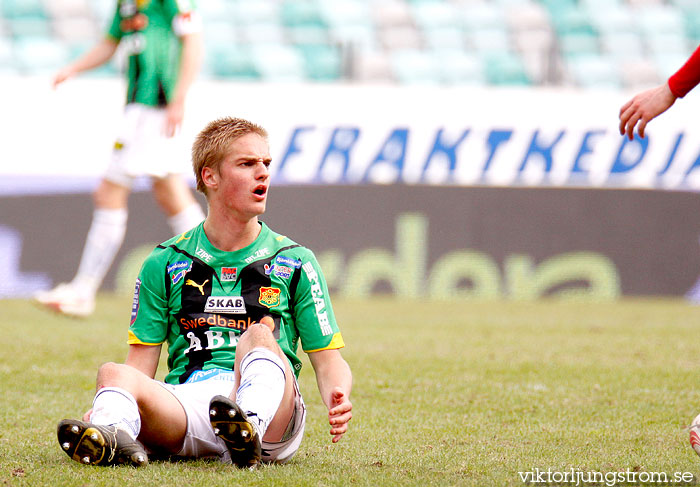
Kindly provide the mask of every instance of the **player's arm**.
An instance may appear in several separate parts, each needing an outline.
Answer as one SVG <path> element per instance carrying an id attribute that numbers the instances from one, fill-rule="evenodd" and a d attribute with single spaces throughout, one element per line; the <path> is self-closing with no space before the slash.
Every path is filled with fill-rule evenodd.
<path id="1" fill-rule="evenodd" d="M 110 60 L 116 51 L 118 46 L 118 41 L 108 36 L 83 55 L 57 72 L 53 80 L 53 86 L 55 87 L 66 80 L 82 72 L 90 70 L 100 66 Z"/>
<path id="2" fill-rule="evenodd" d="M 668 83 L 670 89 L 675 96 L 679 98 L 682 98 L 696 86 L 700 83 L 700 45 L 694 52 L 681 68 L 669 78 Z"/>
<path id="3" fill-rule="evenodd" d="M 337 349 L 314 351 L 308 354 L 316 376 L 317 383 L 321 397 L 328 410 L 329 423 L 331 427 L 330 433 L 333 437 L 334 443 L 339 441 L 348 428 L 348 423 L 352 417 L 352 404 L 349 397 L 352 387 L 352 376 L 350 368 Z"/>
<path id="4" fill-rule="evenodd" d="M 201 68 L 203 61 L 203 55 L 204 51 L 202 34 L 199 32 L 193 32 L 182 35 L 182 46 L 180 66 L 176 86 L 167 107 L 166 131 L 166 135 L 173 136 L 181 124 L 184 117 L 185 100 L 188 92 Z"/>
<path id="5" fill-rule="evenodd" d="M 130 344 L 125 364 L 135 368 L 151 378 L 154 378 L 156 373 L 159 362 L 162 345 L 150 345 Z"/>

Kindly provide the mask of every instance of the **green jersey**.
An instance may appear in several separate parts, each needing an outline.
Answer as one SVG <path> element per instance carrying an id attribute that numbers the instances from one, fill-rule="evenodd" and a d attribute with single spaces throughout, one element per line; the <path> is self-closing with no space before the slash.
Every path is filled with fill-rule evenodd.
<path id="1" fill-rule="evenodd" d="M 221 251 L 210 243 L 201 224 L 192 230 L 158 245 L 144 263 L 137 278 L 128 344 L 157 345 L 167 342 L 169 371 L 164 382 L 177 384 L 220 370 L 233 370 L 238 337 L 252 324 L 269 315 L 275 322 L 274 335 L 298 377 L 302 364 L 296 353 L 299 342 L 305 352 L 342 348 L 344 344 L 335 319 L 324 277 L 312 251 L 269 229 L 261 222 L 261 232 L 254 242 L 245 248 L 232 252 Z"/>
<path id="2" fill-rule="evenodd" d="M 173 92 L 178 78 L 180 61 L 181 43 L 179 36 L 200 30 L 194 11 L 194 0 L 118 0 L 115 14 L 107 34 L 124 47 L 128 56 L 128 75 L 127 103 L 139 103 L 151 106 L 166 106 Z"/>

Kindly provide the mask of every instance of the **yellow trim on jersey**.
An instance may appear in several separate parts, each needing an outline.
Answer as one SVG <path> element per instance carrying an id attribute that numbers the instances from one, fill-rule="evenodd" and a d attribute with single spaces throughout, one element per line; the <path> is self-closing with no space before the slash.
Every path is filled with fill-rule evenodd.
<path id="1" fill-rule="evenodd" d="M 340 332 L 333 335 L 333 337 L 331 341 L 328 346 L 321 348 L 313 350 L 304 350 L 304 352 L 309 353 L 321 351 L 325 350 L 338 349 L 345 347 L 344 341 Z"/>
<path id="2" fill-rule="evenodd" d="M 164 342 L 154 343 L 149 343 L 141 341 L 130 329 L 128 332 L 128 339 L 127 343 L 130 345 L 138 345 L 157 346 L 162 344 Z"/>

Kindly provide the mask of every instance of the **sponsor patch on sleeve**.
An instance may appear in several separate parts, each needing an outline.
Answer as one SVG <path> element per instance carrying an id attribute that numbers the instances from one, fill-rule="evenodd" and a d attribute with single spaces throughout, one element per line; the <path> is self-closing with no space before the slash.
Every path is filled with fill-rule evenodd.
<path id="1" fill-rule="evenodd" d="M 131 316 L 130 321 L 130 325 L 133 325 L 137 317 L 138 312 L 139 308 L 139 297 L 141 282 L 141 280 L 137 278 L 135 285 L 134 295 L 132 305 Z"/>
<path id="2" fill-rule="evenodd" d="M 179 261 L 174 263 L 167 266 L 166 271 L 170 276 L 173 284 L 177 284 L 185 275 L 185 274 L 191 270 L 192 266 L 192 261 Z"/>

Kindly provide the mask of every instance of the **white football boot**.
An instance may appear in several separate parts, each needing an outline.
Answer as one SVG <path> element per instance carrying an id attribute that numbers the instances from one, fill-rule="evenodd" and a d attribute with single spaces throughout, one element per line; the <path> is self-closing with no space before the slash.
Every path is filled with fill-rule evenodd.
<path id="1" fill-rule="evenodd" d="M 95 301 L 94 296 L 82 293 L 69 283 L 62 283 L 53 289 L 46 291 L 41 291 L 34 296 L 34 301 L 54 311 L 68 316 L 79 317 L 86 317 L 92 314 L 95 308 Z"/>

